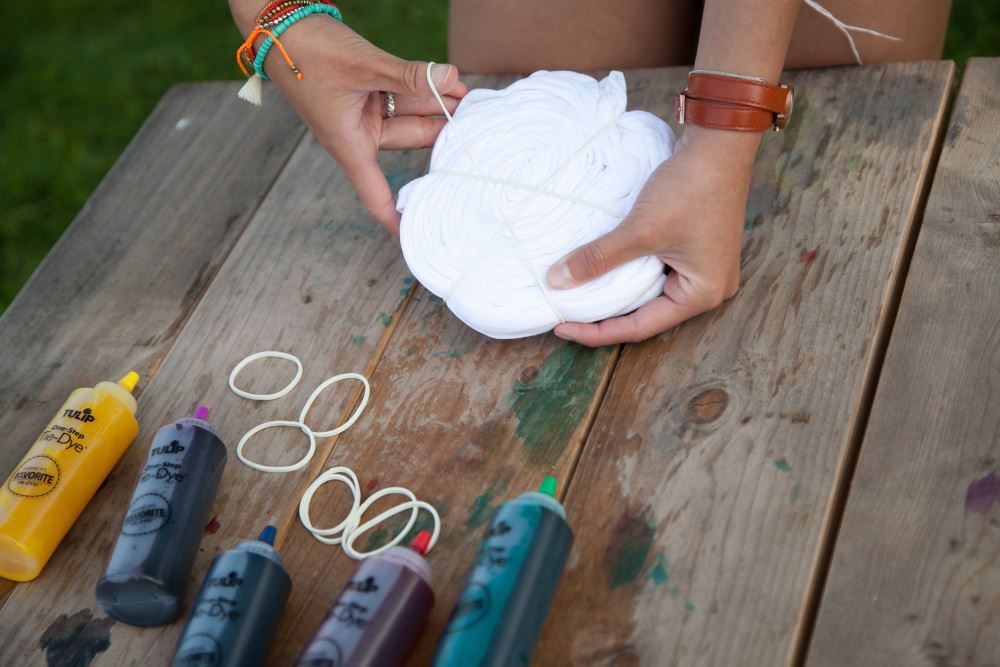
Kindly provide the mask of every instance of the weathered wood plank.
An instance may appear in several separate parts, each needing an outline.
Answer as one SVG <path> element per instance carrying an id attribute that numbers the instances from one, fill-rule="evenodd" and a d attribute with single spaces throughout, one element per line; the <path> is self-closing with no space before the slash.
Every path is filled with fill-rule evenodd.
<path id="1" fill-rule="evenodd" d="M 794 73 L 788 77 L 797 87 L 797 117 L 787 132 L 767 136 L 756 164 L 748 211 L 741 293 L 721 308 L 682 325 L 672 333 L 624 350 L 568 491 L 568 515 L 578 534 L 574 555 L 543 639 L 540 664 L 776 665 L 795 653 L 818 552 L 824 539 L 838 472 L 846 455 L 895 291 L 951 84 L 951 63 L 923 63 Z"/>
<path id="2" fill-rule="evenodd" d="M 809 665 L 988 665 L 1000 662 L 1000 390 L 1000 170 L 1000 59 L 971 59 L 967 65 L 920 232 L 861 451 L 809 653 Z"/>
<path id="3" fill-rule="evenodd" d="M 411 665 L 427 664 L 481 542 L 487 522 L 498 504 L 536 487 L 547 474 L 554 474 L 564 486 L 570 475 L 617 358 L 617 348 L 590 349 L 566 343 L 550 335 L 515 341 L 490 341 L 466 327 L 449 313 L 443 303 L 420 289 L 408 307 L 372 379 L 373 393 L 370 416 L 340 437 L 327 465 L 347 465 L 357 472 L 368 494 L 384 486 L 405 485 L 438 508 L 443 520 L 442 540 L 430 556 L 437 601 L 429 624 L 410 660 Z M 285 546 L 285 556 L 303 595 L 293 595 L 268 664 L 289 665 L 314 633 L 356 565 L 336 548 L 319 543 L 298 525 Z M 672 91 L 683 81 L 685 71 L 660 69 L 627 72 L 631 93 L 630 105 L 668 117 Z M 334 483 L 315 497 L 319 525 L 334 525 L 342 519 L 347 494 Z M 380 544 L 397 525 L 390 524 L 384 532 L 373 531 L 371 545 Z M 476 84 L 496 86 L 509 79 L 482 79 Z"/>
<path id="4" fill-rule="evenodd" d="M 213 410 L 212 422 L 232 450 L 214 512 L 222 528 L 206 536 L 189 585 L 188 604 L 212 556 L 242 539 L 255 536 L 265 522 L 288 526 L 303 488 L 323 465 L 332 441 L 321 441 L 312 465 L 294 474 L 265 474 L 240 464 L 232 451 L 242 433 L 267 419 L 295 418 L 312 389 L 327 376 L 344 371 L 370 372 L 394 325 L 396 313 L 408 296 L 403 283 L 406 272 L 396 238 L 385 233 L 367 216 L 342 172 L 310 136 L 299 146 L 204 295 L 139 403 L 141 430 L 137 441 L 94 502 L 88 507 L 38 580 L 17 587 L 0 614 L 0 664 L 21 664 L 26 656 L 42 658 L 39 641 L 45 631 L 61 636 L 80 631 L 90 613 L 109 635 L 110 646 L 99 655 L 101 664 L 163 663 L 172 653 L 181 623 L 147 631 L 109 622 L 96 605 L 93 588 L 104 567 L 153 431 L 204 402 Z M 283 399 L 261 404 L 232 395 L 227 384 L 228 372 L 244 355 L 266 348 L 295 352 L 306 368 L 300 386 Z M 248 455 L 266 462 L 298 460 L 306 446 L 302 434 L 286 429 L 263 434 L 246 448 Z M 308 418 L 317 429 L 336 422 L 358 401 L 360 386 L 340 385 L 318 401 Z M 292 373 L 277 363 L 248 369 L 240 384 L 250 387 L 280 387 Z M 406 179 L 422 169 L 427 157 L 424 151 L 389 155 L 384 164 L 394 180 Z"/>
<path id="5" fill-rule="evenodd" d="M 189 315 L 305 131 L 291 108 L 279 102 L 257 111 L 235 97 L 235 84 L 199 84 L 174 87 L 168 92 L 70 226 L 0 320 L 0 427 L 6 435 L 0 446 L 0 473 L 5 477 L 72 389 L 119 377 L 132 367 L 142 375 L 137 394 L 147 385 Z"/>

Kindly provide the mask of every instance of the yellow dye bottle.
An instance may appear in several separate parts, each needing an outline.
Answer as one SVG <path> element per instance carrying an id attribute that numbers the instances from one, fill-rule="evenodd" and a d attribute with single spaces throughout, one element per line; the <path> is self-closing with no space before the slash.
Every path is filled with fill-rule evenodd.
<path id="1" fill-rule="evenodd" d="M 101 382 L 94 387 L 75 390 L 0 488 L 0 577 L 27 582 L 37 577 L 59 544 L 125 451 L 137 435 L 136 402 L 131 392 L 140 376 L 131 371 L 117 383 Z"/>

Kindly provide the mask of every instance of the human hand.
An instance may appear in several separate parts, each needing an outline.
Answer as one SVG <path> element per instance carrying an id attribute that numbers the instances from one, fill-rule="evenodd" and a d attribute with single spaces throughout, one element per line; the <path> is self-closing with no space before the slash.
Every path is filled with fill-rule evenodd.
<path id="1" fill-rule="evenodd" d="M 554 329 L 556 336 L 590 346 L 642 341 L 717 306 L 735 294 L 738 288 L 743 224 L 749 185 L 750 171 L 761 136 L 688 126 L 671 156 L 652 173 L 631 211 L 616 229 L 565 256 L 549 269 L 547 276 L 549 286 L 562 290 L 590 281 L 618 266 L 639 257 L 655 255 L 671 268 L 663 289 L 664 294 L 630 314 L 595 323 L 562 323 Z"/>
<path id="2" fill-rule="evenodd" d="M 431 117 L 442 113 L 426 80 L 426 62 L 405 61 L 377 48 L 341 22 L 323 17 L 311 17 L 288 29 L 281 39 L 304 78 L 297 81 L 274 48 L 268 55 L 264 67 L 321 144 L 339 163 L 372 217 L 398 236 L 400 219 L 390 187 L 377 161 L 379 149 L 397 150 L 432 146 L 446 119 Z M 459 79 L 457 67 L 442 64 L 433 66 L 432 78 L 449 112 L 453 113 L 468 89 Z M 380 91 L 394 92 L 396 117 L 383 119 L 383 101 Z"/>

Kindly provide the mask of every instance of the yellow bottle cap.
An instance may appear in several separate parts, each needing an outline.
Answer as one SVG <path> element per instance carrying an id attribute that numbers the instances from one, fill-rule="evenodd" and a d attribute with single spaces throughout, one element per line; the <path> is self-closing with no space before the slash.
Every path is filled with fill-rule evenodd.
<path id="1" fill-rule="evenodd" d="M 121 379 L 118 384 L 130 393 L 132 392 L 140 376 L 135 371 L 131 371 Z"/>

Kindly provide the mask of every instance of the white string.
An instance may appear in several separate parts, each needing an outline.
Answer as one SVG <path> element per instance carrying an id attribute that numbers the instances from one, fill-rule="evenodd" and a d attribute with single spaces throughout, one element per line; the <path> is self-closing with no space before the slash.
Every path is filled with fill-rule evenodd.
<path id="1" fill-rule="evenodd" d="M 344 552 L 350 557 L 358 560 L 378 554 L 399 544 L 412 529 L 420 509 L 426 510 L 432 517 L 434 525 L 427 553 L 436 545 L 440 532 L 440 517 L 433 506 L 416 498 L 412 491 L 403 487 L 388 487 L 380 490 L 361 503 L 360 484 L 356 475 L 350 468 L 338 466 L 321 473 L 306 490 L 299 503 L 299 518 L 303 525 L 318 541 L 332 545 L 340 544 Z M 352 495 L 351 509 L 342 521 L 331 528 L 317 528 L 310 518 L 310 507 L 316 491 L 325 483 L 339 482 L 347 486 Z M 358 537 L 394 516 L 408 510 L 412 511 L 409 520 L 395 537 L 382 546 L 367 552 L 355 550 L 353 544 Z M 401 495 L 410 499 L 392 507 L 362 524 L 361 519 L 376 501 L 391 495 Z"/>
<path id="2" fill-rule="evenodd" d="M 437 139 L 428 174 L 407 184 L 400 192 L 396 208 L 402 213 L 401 239 L 404 257 L 416 278 L 432 293 L 444 299 L 449 309 L 475 330 L 495 338 L 515 338 L 546 332 L 562 321 L 595 321 L 630 312 L 661 293 L 664 278 L 662 261 L 652 256 L 631 261 L 586 284 L 565 291 L 549 288 L 544 275 L 549 266 L 569 252 L 613 230 L 628 213 L 650 173 L 671 153 L 673 136 L 665 122 L 644 111 L 628 111 L 624 75 L 614 71 L 602 81 L 574 72 L 538 72 L 502 90 L 471 90 L 452 115 L 430 78 L 429 85 L 448 123 Z"/>
<path id="3" fill-rule="evenodd" d="M 297 385 L 303 374 L 303 367 L 301 361 L 296 357 L 288 353 L 277 351 L 264 351 L 248 355 L 233 368 L 228 380 L 230 389 L 239 396 L 252 400 L 269 401 L 285 396 Z M 265 358 L 275 358 L 287 360 L 293 362 L 297 368 L 295 376 L 287 386 L 276 392 L 268 394 L 257 394 L 238 388 L 235 383 L 236 377 L 246 366 L 253 362 Z"/>
<path id="4" fill-rule="evenodd" d="M 858 65 L 864 64 L 855 43 L 851 32 L 856 32 L 868 34 L 873 36 L 892 41 L 902 41 L 901 38 L 889 35 L 870 29 L 845 23 L 836 17 L 828 10 L 820 5 L 814 0 L 805 0 L 805 4 L 812 8 L 812 9 L 832 22 L 837 29 L 844 34 L 847 39 L 855 60 Z"/>

